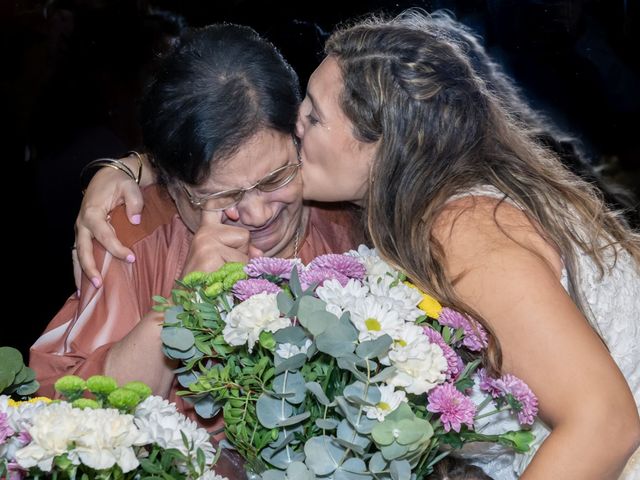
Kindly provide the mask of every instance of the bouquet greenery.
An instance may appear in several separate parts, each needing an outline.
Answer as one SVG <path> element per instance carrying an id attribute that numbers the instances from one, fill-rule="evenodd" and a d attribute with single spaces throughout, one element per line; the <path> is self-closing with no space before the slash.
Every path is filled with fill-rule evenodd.
<path id="1" fill-rule="evenodd" d="M 480 353 L 487 345 L 487 335 L 479 324 L 423 294 L 367 247 L 346 254 L 317 256 L 307 267 L 294 260 L 256 258 L 246 264 L 227 264 L 214 273 L 193 272 L 186 276 L 169 300 L 156 296 L 157 308 L 166 312 L 162 336 L 165 355 L 182 362 L 176 374 L 199 415 L 210 418 L 222 411 L 227 439 L 247 462 L 249 470 L 265 479 L 346 479 L 351 480 L 424 478 L 442 458 L 471 441 L 496 442 L 524 453 L 534 437 L 525 429 L 488 436 L 474 430 L 474 418 L 488 415 L 482 411 L 489 406 L 495 412 L 510 408 L 523 424 L 531 424 L 537 412 L 537 400 L 525 384 L 511 375 L 495 380 L 478 370 Z M 478 404 L 470 396 L 471 388 L 481 388 L 484 400 Z"/>
<path id="2" fill-rule="evenodd" d="M 16 401 L 6 395 L 0 395 L 0 477 L 10 480 L 28 478 L 80 479 L 84 480 L 95 479 L 185 479 L 224 480 L 210 469 L 216 459 L 216 453 L 210 442 L 208 433 L 178 412 L 174 404 L 155 396 L 150 396 L 151 390 L 142 382 L 132 382 L 119 389 L 111 377 L 93 376 L 85 381 L 75 376 L 66 376 L 56 382 L 56 390 L 69 401 L 54 401 L 40 396 L 26 401 Z M 85 393 L 91 393 L 94 398 L 87 398 Z"/>

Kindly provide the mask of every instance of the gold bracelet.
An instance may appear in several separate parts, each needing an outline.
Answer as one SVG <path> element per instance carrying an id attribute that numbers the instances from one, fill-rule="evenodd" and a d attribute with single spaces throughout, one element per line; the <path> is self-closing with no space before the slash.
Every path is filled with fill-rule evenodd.
<path id="1" fill-rule="evenodd" d="M 135 178 L 136 183 L 139 185 L 142 177 L 143 163 L 141 155 L 136 151 L 132 150 L 128 152 L 127 153 L 128 156 L 135 155 L 138 161 L 138 172 L 136 177 Z"/>
<path id="2" fill-rule="evenodd" d="M 134 151 L 130 151 L 127 155 L 135 154 L 138 160 L 138 169 L 137 176 L 125 163 L 118 159 L 104 158 L 100 158 L 92 161 L 83 167 L 80 174 L 81 183 L 84 187 L 85 184 L 83 180 L 87 171 L 97 167 L 108 167 L 122 172 L 125 174 L 139 185 L 142 173 L 143 162 L 140 155 Z M 86 188 L 83 188 L 83 195 L 84 192 Z"/>

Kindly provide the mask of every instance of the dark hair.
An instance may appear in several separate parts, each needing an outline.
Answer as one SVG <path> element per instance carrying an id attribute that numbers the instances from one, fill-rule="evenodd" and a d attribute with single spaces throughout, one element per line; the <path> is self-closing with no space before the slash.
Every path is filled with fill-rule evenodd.
<path id="1" fill-rule="evenodd" d="M 155 78 L 148 87 L 141 104 L 141 121 L 144 143 L 163 182 L 176 179 L 189 184 L 198 184 L 208 176 L 212 166 L 228 157 L 262 129 L 271 129 L 288 134 L 293 134 L 300 97 L 297 75 L 275 47 L 249 27 L 229 24 L 218 24 L 187 32 L 173 52 L 162 61 Z"/>
<path id="2" fill-rule="evenodd" d="M 588 158 L 579 141 L 574 137 L 560 130 L 552 121 L 529 105 L 519 89 L 504 71 L 501 65 L 492 60 L 483 46 L 481 38 L 467 26 L 456 21 L 454 15 L 446 10 L 438 10 L 429 15 L 432 31 L 441 37 L 446 38 L 458 47 L 468 60 L 475 72 L 483 81 L 487 89 L 502 103 L 504 108 L 520 122 L 526 124 L 534 138 L 553 151 L 567 168 L 588 182 L 596 186 L 601 193 L 605 202 L 613 209 L 622 210 L 629 222 L 635 227 L 640 227 L 640 212 L 636 210 L 637 200 L 632 193 L 621 186 L 602 177 Z M 419 21 L 415 28 L 420 28 Z"/>
<path id="3" fill-rule="evenodd" d="M 443 459 L 436 464 L 432 473 L 425 477 L 425 480 L 493 480 L 490 476 L 485 473 L 481 468 L 470 464 L 465 460 L 459 458 L 448 456 Z"/>

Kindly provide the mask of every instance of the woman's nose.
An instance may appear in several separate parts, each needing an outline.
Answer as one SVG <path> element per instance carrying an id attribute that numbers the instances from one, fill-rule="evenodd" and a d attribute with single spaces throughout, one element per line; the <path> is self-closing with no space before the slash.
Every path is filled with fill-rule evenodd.
<path id="1" fill-rule="evenodd" d="M 269 208 L 268 195 L 256 189 L 244 194 L 242 199 L 234 208 L 237 212 L 238 220 L 244 225 L 248 227 L 259 228 L 266 224 L 271 218 L 271 209 Z"/>

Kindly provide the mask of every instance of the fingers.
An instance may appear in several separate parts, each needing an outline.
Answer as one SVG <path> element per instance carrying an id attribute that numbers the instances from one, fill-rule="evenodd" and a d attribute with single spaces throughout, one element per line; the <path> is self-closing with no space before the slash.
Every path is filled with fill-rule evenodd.
<path id="1" fill-rule="evenodd" d="M 102 278 L 97 268 L 93 254 L 93 247 L 91 233 L 86 229 L 82 227 L 76 227 L 76 247 L 74 257 L 74 276 L 78 290 L 81 284 L 80 271 L 76 277 L 75 267 L 76 259 L 78 260 L 81 270 L 90 280 L 94 287 L 99 288 L 102 283 Z"/>
<path id="2" fill-rule="evenodd" d="M 140 224 L 142 211 L 144 202 L 141 190 L 135 182 L 128 182 L 122 185 L 122 195 L 124 200 L 127 217 L 132 224 L 136 225 Z"/>
<path id="3" fill-rule="evenodd" d="M 252 245 L 249 245 L 249 258 L 253 258 L 260 257 L 264 256 L 264 252 L 256 247 Z"/>
<path id="4" fill-rule="evenodd" d="M 82 269 L 81 269 L 78 257 L 77 250 L 75 244 L 71 251 L 72 256 L 73 270 L 74 280 L 78 296 L 79 296 L 81 287 L 81 283 Z"/>

